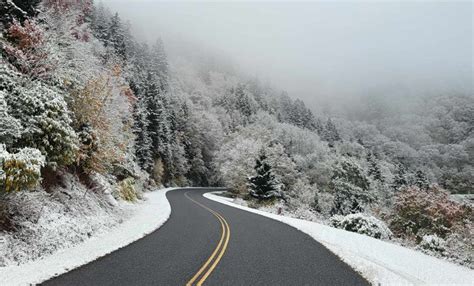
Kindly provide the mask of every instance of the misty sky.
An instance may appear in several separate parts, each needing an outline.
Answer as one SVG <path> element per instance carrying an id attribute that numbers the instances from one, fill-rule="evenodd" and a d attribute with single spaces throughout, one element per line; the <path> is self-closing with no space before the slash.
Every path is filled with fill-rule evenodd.
<path id="1" fill-rule="evenodd" d="M 277 86 L 286 90 L 292 95 L 303 98 L 310 102 L 321 98 L 370 94 L 380 94 L 387 95 L 399 92 L 426 93 L 464 92 L 472 94 L 473 78 L 472 2 L 364 2 L 360 1 L 295 3 L 267 2 L 252 3 L 234 2 L 207 3 L 191 2 L 123 1 L 108 0 L 104 3 L 130 21 L 138 35 L 150 41 L 156 37 L 162 37 L 171 55 L 194 48 L 212 51 L 229 58 L 237 67 L 252 76 L 257 76 L 263 80 L 269 80 Z"/>

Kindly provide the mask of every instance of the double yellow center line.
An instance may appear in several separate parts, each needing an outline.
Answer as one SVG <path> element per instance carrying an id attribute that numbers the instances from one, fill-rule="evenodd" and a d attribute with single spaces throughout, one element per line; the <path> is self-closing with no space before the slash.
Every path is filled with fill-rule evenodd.
<path id="1" fill-rule="evenodd" d="M 215 268 L 221 259 L 225 252 L 230 238 L 230 230 L 229 226 L 227 222 L 220 214 L 215 211 L 196 201 L 189 196 L 187 191 L 184 196 L 213 214 L 219 221 L 221 225 L 221 230 L 222 234 L 218 244 L 209 258 L 205 262 L 195 275 L 186 283 L 186 286 L 192 286 L 194 282 L 198 286 L 202 285 Z"/>

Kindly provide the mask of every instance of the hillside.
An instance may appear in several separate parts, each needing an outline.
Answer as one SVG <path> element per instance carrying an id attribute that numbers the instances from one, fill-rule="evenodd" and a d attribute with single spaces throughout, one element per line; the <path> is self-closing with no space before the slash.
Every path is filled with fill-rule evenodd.
<path id="1" fill-rule="evenodd" d="M 130 28 L 119 15 L 89 1 L 8 1 L 1 5 L 0 115 L 0 239 L 9 242 L 0 244 L 0 267 L 26 262 L 78 243 L 116 226 L 128 217 L 145 192 L 164 186 L 226 186 L 248 206 L 282 211 L 288 215 L 324 223 L 373 236 L 380 228 L 388 232 L 378 236 L 472 268 L 473 231 L 472 204 L 450 198 L 452 194 L 471 194 L 474 183 L 474 98 L 469 95 L 441 95 L 434 98 L 415 100 L 410 109 L 398 108 L 369 99 L 351 115 L 313 112 L 303 101 L 256 79 L 186 59 L 168 61 L 165 44 L 159 38 L 150 45 L 134 37 Z M 360 222 L 350 222 L 355 214 L 359 215 Z M 368 231 L 356 223 L 369 224 Z"/>

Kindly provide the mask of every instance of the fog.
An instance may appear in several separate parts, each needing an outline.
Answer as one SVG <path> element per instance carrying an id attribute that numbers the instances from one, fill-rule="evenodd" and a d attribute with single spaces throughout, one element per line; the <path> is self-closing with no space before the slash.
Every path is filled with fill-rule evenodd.
<path id="1" fill-rule="evenodd" d="M 251 3 L 245 2 L 223 3 L 127 1 L 104 1 L 106 5 L 131 22 L 134 32 L 144 39 L 151 41 L 158 37 L 162 38 L 171 57 L 184 56 L 188 53 L 215 54 L 220 60 L 231 62 L 237 69 L 288 91 L 291 96 L 301 98 L 312 105 L 326 99 L 345 99 L 363 95 L 381 96 L 454 93 L 472 94 L 473 88 L 472 2 L 328 2 L 296 3 L 267 2 Z"/>

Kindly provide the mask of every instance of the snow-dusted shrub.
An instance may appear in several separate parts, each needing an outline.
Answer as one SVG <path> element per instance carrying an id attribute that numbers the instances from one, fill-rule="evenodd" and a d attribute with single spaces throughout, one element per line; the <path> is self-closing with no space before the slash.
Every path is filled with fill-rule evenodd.
<path id="1" fill-rule="evenodd" d="M 28 19 L 22 23 L 15 20 L 13 22 L 8 28 L 6 32 L 6 38 L 10 41 L 4 45 L 3 50 L 6 57 L 20 72 L 35 77 L 46 78 L 52 67 L 48 57 L 49 56 L 45 45 L 44 30 L 36 21 L 35 19 Z"/>
<path id="2" fill-rule="evenodd" d="M 455 229 L 452 233 L 447 236 L 446 241 L 446 250 L 442 254 L 457 262 L 467 266 L 474 270 L 474 252 L 472 251 L 474 248 L 474 240 L 472 239 L 474 236 L 474 222 L 470 221 L 472 222 L 467 223 L 464 227 Z"/>
<path id="3" fill-rule="evenodd" d="M 47 165 L 67 165 L 74 161 L 77 149 L 77 138 L 76 134 L 70 125 L 72 123 L 67 105 L 64 99 L 64 95 L 57 89 L 50 87 L 39 81 L 31 81 L 12 72 L 6 66 L 0 65 L 0 78 L 3 81 L 0 86 L 5 92 L 5 98 L 10 116 L 18 120 L 22 127 L 21 137 L 14 141 L 13 147 L 18 148 L 29 147 L 38 149 L 46 158 Z"/>
<path id="4" fill-rule="evenodd" d="M 11 217 L 11 222 L 14 227 L 14 232 L 0 232 L 0 267 L 21 264 L 36 259 L 40 259 L 61 249 L 68 248 L 97 235 L 108 231 L 130 216 L 133 208 L 126 206 L 115 207 L 108 204 L 105 200 L 104 194 L 88 190 L 75 176 L 65 173 L 63 180 L 65 184 L 61 187 L 57 186 L 51 193 L 42 191 L 11 193 L 8 198 L 8 211 Z"/>
<path id="5" fill-rule="evenodd" d="M 342 157 L 333 167 L 333 175 L 329 187 L 330 191 L 334 194 L 334 203 L 330 214 L 335 214 L 346 215 L 352 213 L 362 212 L 370 202 L 372 202 L 373 198 L 368 191 L 369 189 L 369 182 L 363 170 L 355 160 L 351 158 Z"/>
<path id="6" fill-rule="evenodd" d="M 427 235 L 423 236 L 421 241 L 419 245 L 424 249 L 439 252 L 441 252 L 445 251 L 446 245 L 446 241 L 435 234 L 433 235 Z"/>
<path id="7" fill-rule="evenodd" d="M 22 148 L 16 153 L 10 153 L 6 151 L 4 145 L 0 144 L 0 190 L 7 192 L 18 191 L 25 189 L 31 189 L 38 185 L 41 175 L 41 167 L 45 164 L 45 159 L 39 150 L 32 148 Z"/>
<path id="8" fill-rule="evenodd" d="M 122 199 L 126 201 L 132 202 L 137 201 L 138 198 L 137 193 L 134 187 L 135 182 L 133 178 L 128 178 L 121 181 L 118 186 L 119 188 L 119 194 Z"/>
<path id="9" fill-rule="evenodd" d="M 317 192 L 314 196 L 314 200 L 312 206 L 313 209 L 317 212 L 321 214 L 326 217 L 329 217 L 332 209 L 334 200 L 334 196 L 332 193 L 324 192 Z"/>
<path id="10" fill-rule="evenodd" d="M 464 220 L 469 214 L 469 209 L 461 204 L 453 201 L 449 199 L 449 193 L 436 186 L 425 189 L 421 189 L 417 187 L 411 187 L 401 191 L 396 196 L 395 201 L 394 214 L 391 223 L 391 227 L 397 235 L 403 236 L 408 235 L 414 235 L 419 237 L 425 234 L 435 234 L 443 238 L 449 233 L 454 226 L 462 224 Z"/>
<path id="11" fill-rule="evenodd" d="M 0 141 L 8 146 L 10 146 L 13 142 L 21 136 L 21 132 L 22 128 L 19 120 L 11 116 L 8 111 L 8 107 L 5 99 L 6 93 L 0 90 Z"/>
<path id="12" fill-rule="evenodd" d="M 372 216 L 366 214 L 360 213 L 350 214 L 345 216 L 337 215 L 333 216 L 330 220 L 332 225 L 337 228 L 343 229 L 349 231 L 367 235 L 375 238 L 384 239 L 389 239 L 392 235 L 392 233 L 385 223 Z"/>

